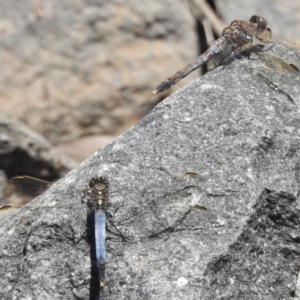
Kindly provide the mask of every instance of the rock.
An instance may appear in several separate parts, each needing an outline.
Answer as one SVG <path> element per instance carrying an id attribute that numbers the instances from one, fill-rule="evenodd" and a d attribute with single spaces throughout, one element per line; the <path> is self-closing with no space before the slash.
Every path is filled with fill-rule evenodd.
<path id="1" fill-rule="evenodd" d="M 14 120 L 13 118 L 1 112 L 0 113 L 0 124 L 1 128 L 0 145 L 0 169 L 4 170 L 8 177 L 20 175 L 30 175 L 35 177 L 53 180 L 63 176 L 73 168 L 76 166 L 76 162 L 63 155 L 60 155 L 53 150 L 51 144 L 40 135 L 31 130 L 23 124 Z"/>
<path id="2" fill-rule="evenodd" d="M 6 175 L 6 179 L 15 176 L 27 175 L 52 181 L 64 176 L 68 172 L 74 168 L 77 164 L 76 162 L 66 156 L 54 151 L 50 143 L 45 140 L 42 136 L 34 132 L 23 124 L 14 120 L 13 118 L 0 111 L 0 124 L 1 128 L 0 141 L 0 170 Z M 1 192 L 0 198 L 3 198 L 4 187 L 5 180 L 1 180 Z M 19 204 L 19 200 L 13 200 L 15 204 Z M 1 200 L 2 205 L 5 203 Z"/>
<path id="3" fill-rule="evenodd" d="M 94 299 L 98 289 L 98 283 L 93 264 L 93 248 L 86 205 L 81 202 L 81 193 L 92 176 L 106 176 L 110 182 L 111 220 L 125 238 L 120 235 L 111 222 L 107 222 L 107 285 L 101 293 L 101 299 L 290 299 L 295 293 L 299 266 L 299 212 L 300 170 L 299 75 L 270 67 L 259 59 L 242 59 L 218 68 L 175 92 L 132 128 L 89 158 L 27 207 L 2 221 L 0 230 L 1 274 L 0 291 L 1 299 L 21 298 L 56 299 Z M 286 49 L 275 46 L 271 50 L 292 63 L 299 61 L 299 54 L 290 52 L 288 58 Z M 184 205 L 205 206 L 207 210 L 198 210 Z"/>
<path id="4" fill-rule="evenodd" d="M 113 134 L 125 125 L 146 114 L 162 98 L 151 95 L 151 91 L 164 79 L 194 59 L 197 55 L 196 36 L 193 30 L 193 20 L 187 9 L 182 3 L 169 0 L 158 1 L 151 3 L 140 1 L 128 1 L 124 2 L 117 0 L 107 1 L 99 0 L 90 2 L 80 1 L 62 1 L 55 0 L 49 2 L 31 1 L 17 5 L 9 1 L 0 3 L 0 29 L 2 33 L 0 41 L 0 60 L 1 64 L 0 85 L 0 100 L 2 110 L 20 120 L 36 131 L 43 134 L 52 144 L 65 142 L 83 136 L 99 134 Z M 30 3 L 39 3 L 39 9 L 32 10 Z M 197 77 L 197 71 L 192 76 Z"/>
<path id="5" fill-rule="evenodd" d="M 130 124 L 128 120 L 126 127 L 122 127 L 118 133 L 118 131 L 113 135 L 96 135 L 84 137 L 65 143 L 58 145 L 56 145 L 55 150 L 72 158 L 79 162 L 81 162 L 86 159 L 90 156 L 96 151 L 103 147 L 129 128 L 139 120 L 135 120 L 135 122 Z"/>

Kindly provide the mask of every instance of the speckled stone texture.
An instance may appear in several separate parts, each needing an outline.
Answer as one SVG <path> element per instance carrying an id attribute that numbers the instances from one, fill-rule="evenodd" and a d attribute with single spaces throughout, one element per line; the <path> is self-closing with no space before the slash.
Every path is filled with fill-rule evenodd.
<path id="1" fill-rule="evenodd" d="M 259 59 L 244 59 L 216 69 L 179 90 L 160 104 L 137 124 L 84 162 L 32 203 L 40 208 L 25 208 L 1 222 L 0 242 L 1 264 L 0 299 L 95 299 L 97 292 L 97 280 L 93 265 L 93 248 L 88 227 L 86 205 L 81 203 L 80 194 L 92 176 L 106 176 L 110 182 L 110 219 L 126 238 L 119 236 L 111 222 L 107 222 L 107 286 L 101 293 L 101 299 L 254 299 L 295 299 L 298 274 L 299 254 L 300 128 L 299 116 L 300 96 L 299 74 L 271 68 Z M 276 46 L 271 50 L 295 65 L 299 60 L 299 54 Z M 194 205 L 205 206 L 207 210 L 191 209 Z"/>

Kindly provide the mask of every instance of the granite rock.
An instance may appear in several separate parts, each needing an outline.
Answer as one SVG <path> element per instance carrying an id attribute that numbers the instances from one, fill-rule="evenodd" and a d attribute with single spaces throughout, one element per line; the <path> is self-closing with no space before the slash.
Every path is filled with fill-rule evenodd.
<path id="1" fill-rule="evenodd" d="M 93 263 L 93 249 L 86 205 L 81 202 L 81 193 L 92 176 L 106 176 L 110 182 L 110 219 L 122 234 L 120 235 L 111 222 L 107 222 L 107 285 L 101 293 L 100 299 L 220 299 L 292 299 L 297 294 L 296 286 L 299 270 L 299 217 L 300 169 L 299 74 L 272 68 L 258 59 L 243 59 L 215 69 L 172 94 L 133 127 L 85 161 L 27 206 L 2 221 L 0 229 L 1 277 L 0 299 L 95 299 L 98 290 Z M 292 63 L 299 61 L 299 54 L 276 46 L 271 50 Z M 194 209 L 195 205 L 204 206 L 206 210 Z"/>

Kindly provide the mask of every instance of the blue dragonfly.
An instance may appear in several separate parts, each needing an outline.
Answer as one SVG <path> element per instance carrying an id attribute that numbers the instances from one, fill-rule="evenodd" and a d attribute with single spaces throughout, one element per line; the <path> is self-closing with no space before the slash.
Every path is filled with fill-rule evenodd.
<path id="1" fill-rule="evenodd" d="M 95 250 L 96 262 L 99 275 L 99 280 L 100 288 L 104 288 L 105 284 L 105 278 L 106 256 L 105 236 L 106 230 L 105 226 L 106 222 L 106 210 L 109 204 L 109 182 L 107 178 L 103 177 L 93 177 L 89 182 L 89 189 L 83 190 L 82 195 L 83 199 L 87 198 L 87 204 L 90 210 L 94 214 L 95 242 Z"/>
<path id="2" fill-rule="evenodd" d="M 82 190 L 81 195 L 82 201 L 87 203 L 90 213 L 94 218 L 94 235 L 95 249 L 93 249 L 95 256 L 95 260 L 99 277 L 99 284 L 101 290 L 105 285 L 105 274 L 107 265 L 106 248 L 106 219 L 110 222 L 118 232 L 117 235 L 121 236 L 123 240 L 128 241 L 124 236 L 112 222 L 106 209 L 110 206 L 109 199 L 109 195 L 113 193 L 109 189 L 109 180 L 105 177 L 100 176 L 98 177 L 93 177 L 90 179 L 88 184 L 89 188 Z M 50 187 L 51 183 L 26 176 L 11 178 L 10 183 L 15 186 L 17 190 L 21 193 L 29 195 L 35 186 L 38 191 L 32 192 L 32 196 L 35 196 Z M 161 234 L 174 231 L 174 226 L 171 226 L 155 234 L 148 236 L 154 238 Z M 183 205 L 186 207 L 199 210 L 206 210 L 205 207 L 198 205 Z M 192 172 L 188 172 L 183 175 L 190 178 L 195 177 L 198 175 Z M 152 209 L 158 208 L 159 205 L 152 204 L 154 205 L 150 205 Z M 3 211 L 10 206 L 7 206 L 0 208 Z"/>
<path id="3" fill-rule="evenodd" d="M 96 263 L 98 271 L 99 277 L 100 288 L 104 288 L 105 284 L 106 251 L 105 241 L 106 237 L 106 227 L 105 229 L 106 222 L 107 208 L 109 205 L 109 182 L 107 178 L 99 176 L 101 177 L 92 177 L 89 182 L 89 189 L 83 190 L 81 195 L 83 202 L 86 202 L 90 212 L 94 219 L 94 238 Z M 52 185 L 51 183 L 46 181 L 27 176 L 19 176 L 19 177 L 10 178 L 9 189 L 13 189 L 16 193 L 25 197 L 27 202 L 31 198 L 39 195 Z M 17 206 L 5 205 L 0 208 L 3 211 L 8 211 Z"/>

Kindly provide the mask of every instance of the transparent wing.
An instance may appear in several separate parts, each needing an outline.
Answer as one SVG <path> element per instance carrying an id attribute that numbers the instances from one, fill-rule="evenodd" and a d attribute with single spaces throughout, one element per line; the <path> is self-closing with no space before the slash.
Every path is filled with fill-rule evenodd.
<path id="1" fill-rule="evenodd" d="M 1 207 L 0 208 L 0 220 L 10 216 L 13 213 L 18 209 L 21 207 L 19 206 L 6 205 Z"/>
<path id="2" fill-rule="evenodd" d="M 226 57 L 226 56 L 222 59 L 225 61 L 220 61 L 219 65 L 220 64 L 228 63 L 235 59 L 238 59 L 246 57 L 250 57 L 251 54 L 255 54 L 261 61 L 271 68 L 286 70 L 295 73 L 299 72 L 299 68 L 285 60 L 273 54 L 268 51 L 273 44 L 281 44 L 296 49 L 300 48 L 300 44 L 295 43 L 291 41 L 288 41 L 278 35 L 274 34 L 267 28 L 264 32 L 256 34 L 253 42 L 243 45 L 235 49 L 236 50 Z"/>
<path id="3" fill-rule="evenodd" d="M 17 176 L 19 177 L 14 177 L 9 180 L 8 185 L 8 189 L 12 192 L 16 193 L 21 196 L 31 197 L 32 198 L 36 197 L 44 192 L 50 187 L 52 183 L 32 177 L 28 176 Z"/>
<path id="4" fill-rule="evenodd" d="M 9 188 L 10 192 L 14 192 L 18 194 L 18 196 L 25 198 L 26 202 L 28 198 L 32 199 L 32 198 L 36 197 L 46 191 L 52 184 L 52 183 L 31 177 L 27 176 L 20 176 L 18 177 L 14 177 L 9 180 Z M 169 207 L 174 208 L 182 209 L 187 208 L 199 210 L 206 210 L 205 207 L 197 204 L 189 205 L 179 203 L 167 205 L 160 205 L 156 203 L 147 205 L 143 205 L 143 207 L 150 208 L 160 209 L 164 208 L 165 209 Z M 0 217 L 6 215 L 10 212 L 13 212 L 18 209 L 26 207 L 26 205 L 20 204 L 9 203 L 7 205 L 0 207 Z M 183 175 L 189 177 L 195 177 L 198 175 L 193 172 L 188 172 Z M 36 209 L 51 209 L 51 207 L 43 206 L 37 206 Z M 132 208 L 141 207 L 140 205 Z M 112 192 L 109 194 L 113 194 L 117 192 Z M 29 209 L 33 209 L 31 205 Z"/>
<path id="5" fill-rule="evenodd" d="M 281 36 L 271 32 L 271 31 L 268 27 L 266 30 L 261 33 L 257 33 L 255 37 L 259 40 L 258 41 L 268 44 L 281 44 L 294 49 L 299 50 L 300 50 L 300 43 L 297 43 L 287 39 Z"/>
<path id="6" fill-rule="evenodd" d="M 267 52 L 260 52 L 256 54 L 259 56 L 259 57 L 268 67 L 278 69 L 286 70 L 293 73 L 298 73 L 299 71 L 298 67 L 293 64 L 289 63 L 289 62 L 282 59 L 280 57 L 276 56 L 271 53 Z"/>

